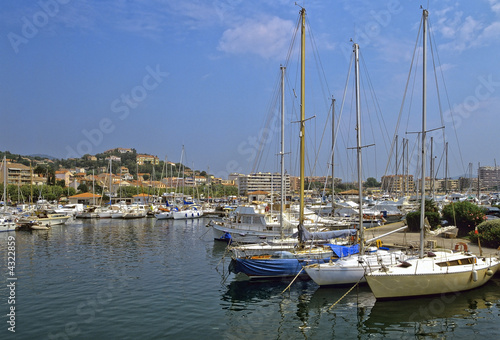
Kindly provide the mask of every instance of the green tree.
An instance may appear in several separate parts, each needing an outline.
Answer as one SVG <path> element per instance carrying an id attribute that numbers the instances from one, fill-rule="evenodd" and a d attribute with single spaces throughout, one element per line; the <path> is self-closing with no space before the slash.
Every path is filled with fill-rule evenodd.
<path id="1" fill-rule="evenodd" d="M 83 193 L 88 192 L 89 192 L 87 185 L 83 183 L 82 183 L 78 186 L 77 190 Z"/>
<path id="2" fill-rule="evenodd" d="M 367 187 L 380 187 L 381 185 L 381 183 L 377 181 L 374 177 L 369 177 L 365 182 L 364 186 Z"/>
<path id="3" fill-rule="evenodd" d="M 425 203 L 425 216 L 429 222 L 431 229 L 435 229 L 440 224 L 441 218 L 436 204 L 434 200 L 430 200 L 426 199 L 424 205 Z M 420 223 L 421 211 L 419 210 L 417 211 L 407 213 L 406 218 L 407 223 L 409 231 L 414 232 L 420 232 Z"/>

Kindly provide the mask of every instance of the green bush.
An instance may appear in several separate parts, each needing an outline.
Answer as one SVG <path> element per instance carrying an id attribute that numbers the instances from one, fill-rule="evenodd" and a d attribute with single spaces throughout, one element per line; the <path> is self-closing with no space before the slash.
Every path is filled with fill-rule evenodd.
<path id="1" fill-rule="evenodd" d="M 417 212 L 411 212 L 406 215 L 406 218 L 408 227 L 408 231 L 413 232 L 420 232 L 420 211 L 415 211 Z M 428 220 L 431 227 L 431 230 L 438 228 L 437 227 L 440 223 L 440 216 L 438 212 L 431 212 L 427 211 L 426 213 L 425 211 L 425 216 Z"/>
<path id="2" fill-rule="evenodd" d="M 485 214 L 483 209 L 472 203 L 467 201 L 460 202 L 456 202 L 449 204 L 444 207 L 442 212 L 443 218 L 448 221 L 448 225 L 455 225 L 458 229 L 458 237 L 462 237 L 468 235 L 470 231 L 473 231 L 475 227 L 481 223 L 486 219 Z"/>
<path id="3" fill-rule="evenodd" d="M 475 234 L 475 231 L 470 231 L 469 234 L 471 242 L 478 244 L 478 238 L 480 239 L 481 245 L 490 248 L 498 248 L 500 245 L 500 219 L 493 219 L 495 220 L 490 220 L 483 222 L 478 225 L 478 234 Z"/>

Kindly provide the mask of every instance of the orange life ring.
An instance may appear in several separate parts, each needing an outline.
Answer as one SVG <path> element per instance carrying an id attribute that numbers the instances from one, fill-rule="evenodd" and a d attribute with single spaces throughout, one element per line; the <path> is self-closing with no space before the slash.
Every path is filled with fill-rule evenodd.
<path id="1" fill-rule="evenodd" d="M 458 242 L 455 246 L 455 251 L 461 251 L 466 252 L 468 251 L 468 247 L 466 243 L 462 242 Z"/>

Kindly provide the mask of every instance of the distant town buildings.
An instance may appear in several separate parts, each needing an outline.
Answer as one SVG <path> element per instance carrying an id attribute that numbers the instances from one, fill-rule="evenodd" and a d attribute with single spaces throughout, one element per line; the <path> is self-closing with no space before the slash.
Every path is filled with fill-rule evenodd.
<path id="1" fill-rule="evenodd" d="M 413 179 L 413 175 L 385 175 L 387 176 L 382 176 L 381 181 L 381 190 L 384 192 L 396 193 L 397 194 L 411 193 L 415 191 L 415 184 Z"/>
<path id="2" fill-rule="evenodd" d="M 139 165 L 143 165 L 149 163 L 149 164 L 158 165 L 159 163 L 159 159 L 157 156 L 142 154 L 137 154 L 136 158 L 138 166 Z"/>
<path id="3" fill-rule="evenodd" d="M 484 167 L 479 167 L 479 179 L 481 183 L 481 187 L 486 188 L 494 188 L 498 189 L 498 188 L 500 184 L 500 166 L 494 166 L 496 167 L 488 166 L 482 166 Z"/>
<path id="4" fill-rule="evenodd" d="M 258 173 L 254 173 L 247 175 L 240 175 L 237 177 L 238 191 L 239 195 L 247 195 L 248 193 L 257 191 L 274 192 L 277 194 L 281 192 L 281 174 L 277 173 L 269 173 L 271 172 L 264 173 L 260 172 Z M 285 174 L 284 184 L 285 186 L 285 194 L 289 196 L 291 191 L 290 184 L 290 176 L 287 174 Z"/>
<path id="5" fill-rule="evenodd" d="M 28 166 L 21 164 L 17 163 L 13 163 L 7 162 L 6 166 L 7 170 L 7 185 L 15 185 L 20 186 L 28 184 L 37 184 L 41 185 L 47 182 L 47 178 L 33 174 L 32 169 Z M 0 182 L 3 183 L 4 181 L 4 174 L 3 163 L 0 173 Z"/>
<path id="6" fill-rule="evenodd" d="M 124 148 L 113 148 L 115 149 L 111 149 L 104 152 L 106 154 L 112 153 L 114 152 L 118 152 L 123 154 L 126 153 L 133 153 L 133 151 L 132 149 Z"/>

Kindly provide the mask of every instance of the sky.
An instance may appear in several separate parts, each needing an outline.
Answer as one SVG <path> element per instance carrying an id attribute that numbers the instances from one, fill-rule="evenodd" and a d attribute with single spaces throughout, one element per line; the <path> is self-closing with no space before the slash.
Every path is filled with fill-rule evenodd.
<path id="1" fill-rule="evenodd" d="M 356 141 L 352 59 L 353 41 L 360 45 L 361 111 L 362 145 L 372 145 L 362 149 L 362 178 L 381 176 L 403 171 L 406 163 L 409 173 L 418 174 L 418 135 L 411 132 L 421 131 L 421 48 L 417 39 L 422 15 L 421 5 L 428 9 L 432 48 L 428 48 L 428 113 L 427 123 L 428 137 L 433 137 L 434 172 L 444 178 L 444 144 L 448 142 L 448 176 L 460 176 L 479 166 L 493 166 L 500 161 L 498 108 L 500 104 L 500 0 L 454 1 L 367 0 L 295 1 L 192 0 L 106 1 L 49 0 L 31 1 L 21 0 L 0 2 L 0 150 L 25 155 L 44 154 L 59 158 L 70 158 L 99 153 L 116 147 L 129 148 L 175 162 L 182 160 L 188 166 L 225 178 L 231 173 L 276 172 L 280 170 L 280 66 L 285 64 L 285 168 L 288 173 L 298 176 L 298 112 L 300 87 L 297 74 L 298 42 L 294 38 L 301 6 L 306 9 L 306 118 L 306 174 L 321 176 L 330 175 L 332 135 L 331 98 L 335 98 L 335 176 L 347 181 L 356 180 Z M 409 161 L 403 162 L 403 138 L 408 139 Z M 398 159 L 391 143 L 398 134 Z"/>

